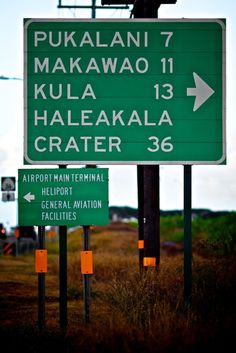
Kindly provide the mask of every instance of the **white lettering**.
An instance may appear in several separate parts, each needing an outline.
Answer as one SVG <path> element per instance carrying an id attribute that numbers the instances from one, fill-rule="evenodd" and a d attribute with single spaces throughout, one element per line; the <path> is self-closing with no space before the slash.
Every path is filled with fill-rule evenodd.
<path id="1" fill-rule="evenodd" d="M 67 110 L 66 112 L 62 112 L 59 110 L 55 110 L 54 112 L 50 112 L 46 110 L 38 111 L 40 110 L 34 110 L 34 126 L 39 126 L 40 124 L 44 126 L 53 126 L 54 124 L 58 124 L 62 126 L 98 126 L 104 124 L 107 126 L 129 126 L 133 125 L 144 126 L 160 126 L 165 123 L 173 127 L 173 124 L 168 112 L 169 111 L 164 110 L 159 118 L 157 118 L 150 120 L 149 114 L 148 110 L 141 111 L 139 112 L 135 110 L 128 112 L 121 110 L 118 111 L 114 110 L 107 112 L 104 110 L 99 111 L 101 112 L 96 113 L 92 110 L 81 110 L 76 113 L 71 110 Z M 90 87 L 87 92 L 90 97 Z M 87 95 L 85 91 L 84 96 Z"/>
<path id="2" fill-rule="evenodd" d="M 66 48 L 68 46 L 68 42 L 71 42 L 71 45 L 74 47 L 76 47 L 76 43 L 73 37 L 76 32 L 72 32 L 68 34 L 68 33 L 66 30 L 65 35 L 64 44 Z"/>
<path id="3" fill-rule="evenodd" d="M 52 152 L 55 147 L 59 153 L 60 151 L 61 153 L 61 147 L 60 149 L 61 142 L 61 138 L 59 137 L 54 136 L 56 137 L 50 137 L 49 142 L 49 151 Z"/>
<path id="4" fill-rule="evenodd" d="M 89 32 L 85 32 L 82 38 L 80 43 L 80 47 L 81 47 L 86 44 L 91 45 L 89 46 L 94 47 L 94 44 L 90 36 Z"/>
<path id="5" fill-rule="evenodd" d="M 41 63 L 39 59 L 40 58 L 35 57 L 34 60 L 34 73 L 38 73 L 38 69 L 41 72 L 45 71 L 45 73 L 48 73 L 49 71 L 49 59 L 48 57 L 44 58 L 43 62 Z"/>
<path id="6" fill-rule="evenodd" d="M 115 126 L 117 121 L 118 120 L 123 127 L 125 124 L 121 116 L 121 113 L 122 115 L 124 111 L 122 110 L 117 113 L 116 111 L 113 111 L 112 121 L 112 125 Z"/>
<path id="7" fill-rule="evenodd" d="M 99 125 L 100 123 L 104 123 L 108 126 L 110 126 L 110 123 L 108 118 L 105 112 L 105 111 L 102 110 L 99 115 L 98 117 L 95 125 Z"/>
<path id="8" fill-rule="evenodd" d="M 81 97 L 72 93 L 72 85 L 70 84 L 66 84 L 64 85 L 61 83 L 57 84 L 42 84 L 39 86 L 38 84 L 34 84 L 34 99 L 40 99 L 38 98 L 46 99 L 50 98 L 56 100 L 61 98 L 65 98 L 69 100 L 81 99 L 85 99 L 89 97 L 93 98 L 91 99 L 96 99 L 96 97 L 92 87 L 91 84 L 86 84 L 85 89 L 84 87 L 82 93 Z"/>
<path id="9" fill-rule="evenodd" d="M 70 63 L 69 61 L 70 67 L 69 73 L 70 71 L 70 73 L 74 73 L 74 68 L 76 68 L 78 72 L 78 73 L 82 73 L 82 71 L 79 65 L 79 61 L 81 60 L 81 57 L 79 57 L 75 59 L 74 58 L 70 58 Z"/>
<path id="10" fill-rule="evenodd" d="M 148 60 L 146 58 L 140 57 L 142 58 L 138 58 L 136 62 L 136 71 L 141 74 L 142 74 L 148 71 L 149 65 Z M 140 67 L 143 65 L 143 68 Z"/>
<path id="11" fill-rule="evenodd" d="M 134 71 L 130 62 L 129 58 L 125 58 L 121 67 L 119 71 L 119 73 L 121 73 L 125 70 L 127 70 L 131 72 L 132 73 L 134 73 Z"/>
<path id="12" fill-rule="evenodd" d="M 87 152 L 88 152 L 88 141 L 92 139 L 92 137 L 88 136 L 83 136 L 82 135 L 81 140 L 84 141 L 84 151 Z"/>
<path id="13" fill-rule="evenodd" d="M 72 122 L 72 119 L 71 112 L 69 109 L 68 114 L 68 126 L 77 126 L 80 124 L 77 122 Z"/>
<path id="14" fill-rule="evenodd" d="M 53 47 L 57 47 L 61 45 L 62 41 L 62 35 L 61 31 L 55 32 L 49 31 L 49 44 Z M 55 34 L 57 34 L 57 38 L 55 38 L 55 42 L 53 42 L 53 32 L 55 37 Z"/>
<path id="15" fill-rule="evenodd" d="M 115 73 L 116 71 L 117 62 L 118 58 L 102 58 L 102 62 L 103 68 L 104 73 L 108 73 L 109 69 L 111 73 Z"/>
<path id="16" fill-rule="evenodd" d="M 81 111 L 81 125 L 86 126 L 90 126 L 94 124 L 91 122 L 86 122 L 86 120 L 90 119 L 90 116 L 89 116 L 85 114 L 90 114 L 94 111 L 90 110 L 85 110 Z"/>
<path id="17" fill-rule="evenodd" d="M 57 85 L 54 85 L 50 84 L 49 87 L 49 94 L 52 99 L 57 99 L 61 98 L 62 94 L 62 86 L 61 82 L 58 86 L 58 91 L 55 95 L 54 93 L 55 87 Z"/>
<path id="18" fill-rule="evenodd" d="M 106 43 L 101 43 L 100 32 L 96 32 L 96 46 L 99 47 L 106 47 L 109 45 Z"/>
<path id="19" fill-rule="evenodd" d="M 44 141 L 45 143 L 46 139 L 46 138 L 42 136 L 38 136 L 40 137 L 37 137 L 35 141 L 34 146 L 36 150 L 36 151 L 41 152 L 45 152 L 47 150 L 46 147 L 40 148 L 38 145 L 39 141 Z"/>
<path id="20" fill-rule="evenodd" d="M 41 41 L 45 41 L 45 40 L 47 37 L 46 32 L 40 31 L 35 31 L 34 34 L 34 46 L 36 47 L 38 46 L 38 42 Z"/>
<path id="21" fill-rule="evenodd" d="M 41 84 L 39 88 L 38 85 L 39 84 L 34 84 L 34 99 L 38 99 L 38 95 L 41 94 L 41 97 L 44 99 L 46 99 L 46 96 L 43 90 L 43 89 L 45 86 L 45 84 Z"/>
<path id="22" fill-rule="evenodd" d="M 54 125 L 55 123 L 59 123 L 61 125 L 65 125 L 61 115 L 59 111 L 58 110 L 56 111 L 55 112 L 49 125 Z"/>
<path id="23" fill-rule="evenodd" d="M 123 47 L 125 47 L 124 41 L 122 39 L 120 32 L 115 32 L 115 33 L 111 42 L 110 46 L 113 47 L 115 45 L 119 45 Z"/>
<path id="24" fill-rule="evenodd" d="M 72 136 L 71 136 L 68 142 L 66 147 L 65 152 L 68 152 L 69 149 L 73 149 L 77 152 L 79 152 L 79 149 L 76 142 L 74 137 Z"/>
<path id="25" fill-rule="evenodd" d="M 35 110 L 34 113 L 34 126 L 38 126 L 38 120 L 43 120 L 44 126 L 47 126 L 47 112 L 45 109 L 43 112 L 43 116 L 38 116 L 38 110 Z"/>
<path id="26" fill-rule="evenodd" d="M 94 98 L 92 99 L 96 99 L 96 97 L 92 88 L 91 84 L 87 84 L 85 88 L 84 92 L 81 98 L 82 99 L 84 99 L 88 96 Z"/>
<path id="27" fill-rule="evenodd" d="M 104 140 L 106 140 L 106 137 L 102 136 L 103 137 L 96 136 L 95 139 L 95 149 L 94 147 L 95 152 L 106 152 L 106 149 L 104 148 L 99 147 L 102 146 Z"/>
<path id="28" fill-rule="evenodd" d="M 128 122 L 127 126 L 129 126 L 134 123 L 139 123 L 137 124 L 141 126 L 142 124 L 142 123 L 137 112 L 138 111 L 133 111 Z"/>
<path id="29" fill-rule="evenodd" d="M 88 65 L 86 70 L 85 73 L 88 73 L 92 70 L 94 70 L 98 73 L 100 73 L 100 70 L 98 66 L 95 58 L 91 58 Z"/>
<path id="30" fill-rule="evenodd" d="M 39 47 L 40 43 L 45 42 L 52 47 L 57 47 L 61 46 L 68 47 L 79 47 L 88 46 L 92 47 L 105 48 L 110 47 L 119 46 L 123 48 L 128 47 L 144 47 L 144 48 L 148 47 L 148 32 L 144 32 L 138 31 L 131 32 L 129 31 L 122 33 L 118 31 L 112 33 L 108 36 L 103 36 L 103 32 L 98 31 L 92 32 L 84 31 L 86 32 L 74 31 L 70 32 L 66 31 L 58 31 L 48 31 L 48 33 L 44 31 L 35 31 L 34 36 L 34 46 Z M 167 34 L 172 32 L 161 32 L 161 34 Z M 167 42 L 165 46 L 168 46 L 169 38 L 167 38 Z"/>
<path id="31" fill-rule="evenodd" d="M 61 73 L 77 73 L 81 74 L 86 73 L 95 72 L 98 74 L 102 73 L 107 74 L 122 74 L 127 72 L 143 74 L 147 72 L 149 68 L 149 63 L 147 59 L 143 57 L 134 58 L 130 59 L 126 57 L 123 59 L 115 57 L 114 58 L 108 57 L 96 58 L 92 57 L 87 62 L 86 59 L 81 57 L 73 58 L 72 57 L 65 59 L 58 57 L 54 59 L 47 57 L 43 59 L 36 57 L 34 59 L 34 73 L 50 73 L 54 74 Z"/>
<path id="32" fill-rule="evenodd" d="M 83 152 L 87 152 L 92 151 L 100 153 L 118 151 L 116 152 L 121 152 L 121 141 L 120 137 L 116 136 L 108 136 L 110 137 L 102 136 L 81 136 L 76 139 L 74 136 L 70 136 L 70 138 L 66 141 L 62 140 L 62 138 L 58 136 L 50 136 L 47 138 L 43 136 L 39 136 L 35 139 L 34 144 L 35 150 L 42 153 L 47 151 L 52 152 L 56 151 L 57 152 L 66 152 L 70 153 L 71 149 L 78 153 Z"/>
<path id="33" fill-rule="evenodd" d="M 109 152 L 113 152 L 112 151 L 114 147 L 118 152 L 121 152 L 120 143 L 121 145 L 121 140 L 120 138 L 115 136 L 111 136 L 110 138 L 109 136 Z"/>
<path id="34" fill-rule="evenodd" d="M 149 119 L 148 110 L 145 110 L 144 113 L 144 125 L 147 126 L 153 126 L 157 124 L 153 122 L 149 122 Z"/>
<path id="35" fill-rule="evenodd" d="M 63 59 L 59 57 L 58 59 L 57 57 L 55 64 L 53 68 L 52 73 L 54 73 L 59 70 L 62 70 L 64 74 L 65 73 L 67 72 L 63 62 L 62 60 Z"/>
<path id="36" fill-rule="evenodd" d="M 163 111 L 162 115 L 158 123 L 158 126 L 161 126 L 162 124 L 163 123 L 167 123 L 171 126 L 173 126 L 173 124 L 168 113 L 168 111 L 164 110 L 166 111 Z"/>

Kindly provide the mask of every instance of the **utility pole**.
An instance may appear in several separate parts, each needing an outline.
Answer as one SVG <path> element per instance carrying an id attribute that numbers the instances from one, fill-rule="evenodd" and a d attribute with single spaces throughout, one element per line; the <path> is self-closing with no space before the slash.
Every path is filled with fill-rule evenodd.
<path id="1" fill-rule="evenodd" d="M 138 207 L 139 229 L 139 265 L 141 270 L 145 266 L 153 266 L 155 267 L 159 265 L 160 257 L 160 217 L 159 194 L 159 165 L 137 165 L 137 172 L 138 194 Z M 133 14 L 134 18 L 157 18 L 157 8 L 161 5 L 157 2 L 152 0 L 136 0 L 133 10 Z"/>
<path id="2" fill-rule="evenodd" d="M 134 4 L 132 3 L 136 0 L 127 1 L 129 0 L 120 1 L 110 0 L 101 0 L 101 2 L 102 6 L 97 6 L 96 4 L 96 0 L 91 0 L 91 4 L 85 5 L 68 4 L 63 4 L 63 2 L 62 0 L 58 0 L 58 6 L 56 6 L 60 9 L 91 9 L 91 18 L 96 18 L 96 9 L 129 9 L 129 4 Z M 107 5 L 109 6 L 104 6 Z M 122 6 L 117 6 L 120 5 Z"/>
<path id="3" fill-rule="evenodd" d="M 59 318 L 60 328 L 64 330 L 66 329 L 68 320 L 67 317 L 67 227 L 66 225 L 63 225 L 59 226 Z M 66 168 L 66 165 L 59 165 L 59 168 Z"/>
<path id="4" fill-rule="evenodd" d="M 187 307 L 191 304 L 192 288 L 192 237 L 191 239 L 192 231 L 192 227 L 191 223 L 192 213 L 192 167 L 191 165 L 184 165 L 184 301 Z"/>
<path id="5" fill-rule="evenodd" d="M 139 262 L 140 270 L 144 266 L 151 266 L 158 267 L 160 263 L 160 198 L 159 175 L 159 165 L 138 165 L 137 170 L 138 196 L 138 207 L 139 229 Z M 161 4 L 175 4 L 177 0 L 135 0 L 132 12 L 134 18 L 158 18 L 158 10 Z"/>
<path id="6" fill-rule="evenodd" d="M 92 11 L 91 16 L 92 18 L 96 18 L 96 0 L 92 0 Z"/>

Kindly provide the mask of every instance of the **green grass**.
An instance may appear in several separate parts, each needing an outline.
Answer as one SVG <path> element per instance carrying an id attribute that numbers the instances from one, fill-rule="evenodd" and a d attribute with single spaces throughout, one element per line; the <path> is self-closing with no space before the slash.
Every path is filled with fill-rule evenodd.
<path id="1" fill-rule="evenodd" d="M 58 240 L 47 240 L 48 260 L 48 272 L 46 276 L 46 328 L 41 333 L 37 327 L 37 275 L 34 271 L 34 254 L 23 255 L 16 257 L 1 256 L 0 261 L 1 270 L 0 281 L 0 306 L 1 310 L 0 321 L 1 342 L 7 344 L 8 352 L 22 351 L 36 353 L 52 349 L 56 352 L 70 353 L 85 352 L 133 353 L 174 352 L 188 353 L 211 351 L 226 351 L 234 336 L 234 325 L 236 317 L 235 291 L 236 263 L 234 250 L 220 251 L 221 242 L 217 244 L 217 251 L 207 236 L 210 232 L 210 222 L 205 222 L 200 231 L 195 234 L 193 240 L 192 277 L 192 292 L 191 305 L 187 308 L 183 299 L 183 253 L 179 252 L 172 256 L 167 255 L 164 250 L 161 251 L 160 266 L 157 271 L 153 268 L 140 272 L 138 261 L 137 238 L 137 228 L 132 225 L 118 225 L 94 228 L 91 232 L 91 247 L 93 251 L 94 273 L 91 278 L 90 324 L 84 324 L 83 279 L 80 270 L 80 251 L 83 247 L 83 235 L 81 229 L 67 234 L 68 254 L 67 288 L 68 302 L 68 323 L 66 332 L 60 330 L 59 319 L 59 252 Z M 162 240 L 169 239 L 169 235 L 178 234 L 181 229 L 181 219 L 164 220 Z"/>

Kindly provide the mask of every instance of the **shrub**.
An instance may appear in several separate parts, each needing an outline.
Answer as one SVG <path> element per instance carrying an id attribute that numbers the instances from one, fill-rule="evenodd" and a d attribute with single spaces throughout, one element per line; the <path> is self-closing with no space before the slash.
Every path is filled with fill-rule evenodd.
<path id="1" fill-rule="evenodd" d="M 236 213 L 230 213 L 230 214 L 207 220 L 205 229 L 206 229 L 207 234 L 207 238 L 210 243 L 218 246 L 219 250 L 223 251 L 224 254 L 227 254 L 231 252 L 235 249 L 236 241 Z"/>

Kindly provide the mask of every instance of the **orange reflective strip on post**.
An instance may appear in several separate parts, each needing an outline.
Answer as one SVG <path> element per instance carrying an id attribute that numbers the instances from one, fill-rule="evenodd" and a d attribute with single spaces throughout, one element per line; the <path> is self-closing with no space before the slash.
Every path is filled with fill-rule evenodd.
<path id="1" fill-rule="evenodd" d="M 138 249 L 144 249 L 144 240 L 138 240 Z"/>
<path id="2" fill-rule="evenodd" d="M 92 251 L 82 251 L 80 252 L 81 256 L 81 273 L 84 274 L 93 274 L 93 262 Z"/>
<path id="3" fill-rule="evenodd" d="M 18 239 L 20 236 L 20 232 L 19 228 L 16 228 L 14 232 L 14 236 Z"/>
<path id="4" fill-rule="evenodd" d="M 48 237 L 51 238 L 56 236 L 57 234 L 55 230 L 50 230 L 47 234 Z"/>
<path id="5" fill-rule="evenodd" d="M 143 262 L 143 266 L 149 267 L 147 266 L 149 266 L 152 267 L 150 266 L 155 267 L 156 265 L 156 258 L 154 257 L 144 257 Z"/>
<path id="6" fill-rule="evenodd" d="M 38 273 L 46 273 L 47 271 L 47 250 L 45 249 L 39 249 L 35 251 L 35 271 Z"/>

